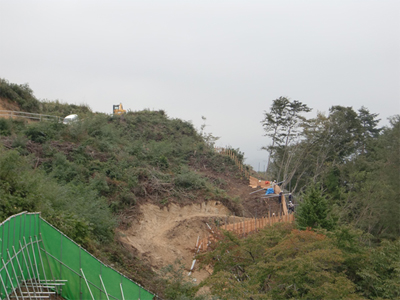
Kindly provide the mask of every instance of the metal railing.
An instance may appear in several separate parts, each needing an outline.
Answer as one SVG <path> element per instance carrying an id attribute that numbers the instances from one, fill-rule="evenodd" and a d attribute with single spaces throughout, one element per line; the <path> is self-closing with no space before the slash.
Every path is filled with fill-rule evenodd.
<path id="1" fill-rule="evenodd" d="M 33 113 L 24 112 L 18 111 L 4 110 L 0 110 L 0 117 L 17 118 L 22 118 L 40 121 L 55 121 L 59 122 L 62 121 L 62 118 L 57 116 Z"/>
<path id="2" fill-rule="evenodd" d="M 49 299 L 51 294 L 58 294 L 67 299 L 116 300 L 132 299 L 151 300 L 155 295 L 117 271 L 103 263 L 50 224 L 40 217 L 39 213 L 31 213 L 23 212 L 13 216 L 0 223 L 0 300 L 23 299 Z"/>

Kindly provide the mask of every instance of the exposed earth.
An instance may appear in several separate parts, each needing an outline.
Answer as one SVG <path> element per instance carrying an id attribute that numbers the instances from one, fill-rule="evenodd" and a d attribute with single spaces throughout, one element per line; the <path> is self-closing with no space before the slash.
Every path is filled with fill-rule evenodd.
<path id="1" fill-rule="evenodd" d="M 15 103 L 3 98 L 0 98 L 0 110 L 7 110 L 20 111 L 20 110 L 19 106 Z"/>
<path id="2" fill-rule="evenodd" d="M 136 213 L 129 216 L 130 220 L 130 227 L 118 229 L 119 239 L 134 252 L 138 252 L 140 258 L 146 261 L 156 272 L 171 264 L 179 263 L 184 265 L 185 269 L 189 274 L 194 257 L 195 247 L 197 240 L 207 236 L 209 232 L 207 224 L 213 227 L 227 223 L 237 222 L 246 218 L 262 217 L 268 215 L 269 209 L 273 212 L 278 213 L 278 204 L 276 198 L 262 199 L 264 192 L 251 193 L 257 190 L 246 185 L 246 181 L 241 180 L 227 179 L 229 192 L 241 198 L 243 209 L 239 218 L 219 201 L 211 201 L 183 206 L 172 204 L 162 207 L 149 203 L 141 204 Z M 208 271 L 204 268 L 200 270 L 197 264 L 191 277 L 198 283 L 209 276 Z"/>
<path id="3" fill-rule="evenodd" d="M 131 227 L 126 230 L 119 230 L 120 240 L 132 247 L 136 248 L 139 252 L 142 259 L 146 260 L 156 271 L 170 264 L 174 264 L 178 260 L 184 265 L 186 270 L 189 272 L 193 259 L 195 246 L 198 237 L 203 238 L 208 234 L 208 228 L 206 223 L 213 227 L 217 218 L 223 220 L 231 215 L 230 211 L 220 203 L 216 201 L 210 201 L 200 204 L 196 204 L 180 207 L 176 204 L 172 204 L 167 207 L 161 208 L 152 204 L 145 204 L 140 207 L 142 217 L 132 222 Z M 208 276 L 207 271 L 196 268 L 193 277 L 200 281 Z"/>
<path id="4" fill-rule="evenodd" d="M 242 178 L 236 173 L 216 173 L 205 166 L 191 166 L 197 172 L 208 178 L 211 182 L 221 182 L 220 188 L 224 190 L 234 201 L 227 206 L 221 202 L 213 200 L 205 201 L 201 199 L 188 200 L 184 203 L 170 203 L 166 206 L 155 202 L 151 199 L 142 199 L 133 207 L 123 213 L 121 225 L 117 230 L 118 239 L 133 253 L 150 265 L 157 273 L 164 267 L 178 262 L 184 265 L 186 271 L 189 272 L 194 258 L 196 241 L 205 237 L 210 233 L 208 225 L 212 227 L 241 220 L 245 218 L 257 218 L 266 216 L 270 213 L 278 213 L 279 207 L 277 198 L 262 199 L 264 191 L 255 192 L 258 188 L 249 187 L 249 181 Z M 36 167 L 46 160 L 42 152 L 42 145 L 30 141 L 26 143 L 29 152 L 38 154 Z M 51 145 L 67 156 L 77 146 L 69 143 L 61 143 L 53 141 Z M 192 275 L 196 282 L 200 282 L 209 276 L 209 272 L 205 269 L 199 270 L 198 264 L 196 264 Z M 0 110 L 20 110 L 17 104 L 0 98 Z M 5 147 L 11 148 L 11 141 L 9 137 L 2 137 L 2 142 Z"/>

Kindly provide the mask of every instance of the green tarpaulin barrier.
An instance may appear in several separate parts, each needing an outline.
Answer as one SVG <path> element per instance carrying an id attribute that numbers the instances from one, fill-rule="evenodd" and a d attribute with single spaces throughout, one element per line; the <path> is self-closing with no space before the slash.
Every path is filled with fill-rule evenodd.
<path id="1" fill-rule="evenodd" d="M 29 213 L 25 212 L 11 217 L 0 224 L 0 299 L 7 299 L 10 294 L 23 288 L 26 282 L 32 281 L 51 282 L 55 283 L 54 288 L 64 298 L 69 300 L 84 299 L 103 299 L 126 300 L 131 299 L 150 300 L 154 298 L 153 294 L 123 275 L 100 261 L 47 222 L 41 218 L 39 213 Z"/>

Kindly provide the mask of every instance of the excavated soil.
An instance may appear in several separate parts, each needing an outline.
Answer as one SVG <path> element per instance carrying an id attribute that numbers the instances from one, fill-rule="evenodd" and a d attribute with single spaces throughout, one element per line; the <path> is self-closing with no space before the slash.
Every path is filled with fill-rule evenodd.
<path id="1" fill-rule="evenodd" d="M 209 230 L 207 224 L 213 227 L 219 224 L 238 222 L 244 218 L 258 218 L 279 213 L 280 209 L 277 198 L 264 199 L 265 190 L 256 191 L 260 188 L 252 188 L 244 181 L 225 174 L 218 174 L 218 178 L 226 183 L 224 188 L 231 197 L 236 197 L 240 199 L 240 213 L 236 207 L 236 213 L 224 206 L 220 201 L 210 201 L 197 204 L 182 206 L 175 204 L 170 204 L 164 207 L 145 202 L 126 216 L 131 220 L 130 226 L 121 226 L 118 231 L 120 240 L 135 253 L 139 253 L 139 257 L 151 266 L 157 273 L 164 267 L 175 263 L 178 259 L 184 266 L 186 271 L 189 272 L 194 258 L 196 241 L 208 236 Z M 196 264 L 192 276 L 198 284 L 210 275 L 208 271 L 204 269 L 200 270 Z M 211 180 L 215 179 L 216 175 L 209 170 L 204 169 L 200 172 Z M 234 216 L 240 214 L 240 219 Z"/>
<path id="2" fill-rule="evenodd" d="M 229 217 L 232 222 L 233 217 L 228 209 L 219 202 L 215 201 L 209 201 L 201 204 L 190 205 L 182 207 L 172 204 L 167 207 L 161 208 L 152 204 L 147 204 L 141 205 L 140 209 L 141 217 L 135 221 L 127 230 L 119 230 L 120 240 L 126 244 L 138 250 L 142 259 L 146 261 L 157 271 L 170 264 L 174 264 L 178 259 L 184 265 L 188 273 L 193 261 L 195 245 L 198 238 L 205 237 L 208 233 L 208 228 L 207 224 L 214 227 L 217 222 L 221 222 Z M 192 276 L 199 282 L 210 274 L 205 270 L 199 270 L 195 265 L 195 271 Z"/>
<path id="3" fill-rule="evenodd" d="M 237 206 L 233 205 L 230 210 L 218 201 L 211 201 L 183 206 L 172 204 L 162 207 L 143 201 L 140 206 L 127 211 L 124 218 L 131 221 L 129 227 L 121 226 L 117 231 L 120 240 L 135 253 L 139 253 L 139 257 L 149 264 L 155 271 L 159 271 L 164 267 L 174 263 L 179 259 L 189 273 L 194 257 L 196 240 L 208 236 L 209 230 L 208 224 L 212 227 L 218 224 L 231 223 L 239 220 L 235 215 L 247 218 L 258 218 L 279 212 L 278 200 L 274 198 L 263 199 L 264 190 L 251 194 L 257 189 L 249 187 L 247 182 L 228 172 L 216 174 L 205 165 L 200 167 L 194 164 L 193 168 L 212 182 L 219 182 L 219 188 L 224 189 L 232 199 L 240 199 Z M 42 154 L 42 146 L 28 140 L 27 147 L 30 152 L 37 154 L 38 160 L 35 167 L 41 164 L 45 159 Z M 51 142 L 51 146 L 67 154 L 77 146 L 70 143 Z M 206 269 L 200 270 L 196 264 L 192 275 L 198 283 L 210 275 Z M 0 110 L 20 110 L 16 104 L 0 98 Z M 2 142 L 6 147 L 11 148 L 12 141 L 10 137 L 3 137 Z M 89 155 L 98 156 L 93 150 L 86 148 Z M 98 157 L 102 161 L 107 157 Z"/>
<path id="4" fill-rule="evenodd" d="M 165 267 L 178 261 L 184 265 L 186 271 L 189 272 L 194 258 L 195 247 L 197 239 L 201 239 L 208 236 L 209 232 L 209 226 L 214 227 L 218 224 L 220 225 L 241 221 L 243 217 L 235 217 L 229 209 L 217 201 L 210 201 L 200 204 L 195 204 L 182 207 L 176 204 L 171 204 L 167 207 L 161 208 L 153 204 L 148 203 L 141 205 L 135 219 L 127 229 L 119 228 L 118 233 L 121 241 L 126 245 L 133 250 L 137 250 L 140 258 L 152 266 L 153 270 L 158 271 Z M 244 202 L 244 217 L 262 217 L 274 212 L 278 213 L 278 203 L 273 199 L 264 200 L 260 198 L 260 194 L 249 197 Z M 196 264 L 192 276 L 198 283 L 209 276 L 209 272 L 204 269 L 200 270 Z"/>

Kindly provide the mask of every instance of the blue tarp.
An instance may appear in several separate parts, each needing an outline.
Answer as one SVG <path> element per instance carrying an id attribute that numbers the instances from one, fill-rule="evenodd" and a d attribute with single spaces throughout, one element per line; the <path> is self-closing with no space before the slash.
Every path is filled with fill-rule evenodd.
<path id="1" fill-rule="evenodd" d="M 266 195 L 270 194 L 274 194 L 274 189 L 272 188 L 268 188 L 265 194 Z"/>

